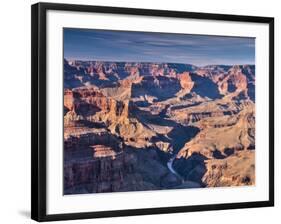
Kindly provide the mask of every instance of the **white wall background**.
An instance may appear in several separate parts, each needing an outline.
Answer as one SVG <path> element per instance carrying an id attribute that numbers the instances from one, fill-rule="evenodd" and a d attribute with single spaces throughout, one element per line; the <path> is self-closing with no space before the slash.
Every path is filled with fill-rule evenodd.
<path id="1" fill-rule="evenodd" d="M 15 1 L 2 1 L 0 9 L 0 72 L 0 153 L 0 223 L 36 223 L 29 218 L 30 214 L 30 94 L 30 6 L 37 1 L 13 0 Z M 275 94 L 275 130 L 275 134 L 276 188 L 276 206 L 272 208 L 262 208 L 204 212 L 127 217 L 77 221 L 59 222 L 63 223 L 96 223 L 104 224 L 119 223 L 126 224 L 151 223 L 155 222 L 160 223 L 217 223 L 264 223 L 280 219 L 281 205 L 280 191 L 281 183 L 281 167 L 279 159 L 281 155 L 280 151 L 281 141 L 280 129 L 281 123 L 280 119 L 281 109 L 279 97 L 281 97 L 281 80 L 279 75 L 281 71 L 280 62 L 281 22 L 280 7 L 277 0 L 234 0 L 230 1 L 222 0 L 189 0 L 173 0 L 169 1 L 157 0 L 59 0 L 63 3 L 71 3 L 112 6 L 177 10 L 217 13 L 250 15 L 275 17 Z"/>

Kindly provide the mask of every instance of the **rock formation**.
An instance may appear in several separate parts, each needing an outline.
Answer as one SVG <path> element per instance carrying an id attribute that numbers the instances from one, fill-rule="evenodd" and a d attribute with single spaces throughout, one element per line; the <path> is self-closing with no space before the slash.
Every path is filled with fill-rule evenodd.
<path id="1" fill-rule="evenodd" d="M 162 63 L 80 61 L 70 62 L 64 59 L 64 193 L 68 194 L 146 190 L 172 189 L 206 187 L 255 185 L 255 65 L 214 65 L 198 67 L 188 64 Z"/>

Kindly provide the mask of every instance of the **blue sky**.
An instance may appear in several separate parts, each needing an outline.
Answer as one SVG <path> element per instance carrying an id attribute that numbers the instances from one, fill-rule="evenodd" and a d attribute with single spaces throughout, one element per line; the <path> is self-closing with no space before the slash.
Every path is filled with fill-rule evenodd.
<path id="1" fill-rule="evenodd" d="M 154 62 L 168 62 L 192 64 L 201 66 L 204 65 L 223 64 L 227 65 L 240 64 L 255 64 L 255 38 L 250 38 L 198 35 L 162 33 L 141 32 L 119 31 L 84 29 L 80 29 L 64 28 L 64 57 L 69 60 L 90 60 L 113 61 Z"/>

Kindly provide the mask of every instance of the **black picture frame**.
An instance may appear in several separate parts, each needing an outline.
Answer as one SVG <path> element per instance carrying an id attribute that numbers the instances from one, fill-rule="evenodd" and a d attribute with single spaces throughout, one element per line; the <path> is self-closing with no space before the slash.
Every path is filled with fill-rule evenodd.
<path id="1" fill-rule="evenodd" d="M 31 35 L 32 33 L 31 60 L 32 58 L 31 73 L 32 81 L 31 85 L 32 91 L 31 119 L 32 123 L 32 137 L 31 174 L 32 178 L 31 183 L 31 218 L 38 221 L 47 221 L 94 218 L 124 216 L 170 213 L 187 212 L 213 210 L 248 208 L 274 206 L 274 18 L 268 17 L 262 17 L 201 13 L 177 11 L 170 11 L 130 8 L 108 7 L 83 5 L 44 3 L 32 4 L 32 15 L 31 22 L 32 28 Z M 214 204 L 190 206 L 167 207 L 125 210 L 61 214 L 50 215 L 46 214 L 46 132 L 47 125 L 46 120 L 47 115 L 46 112 L 46 54 L 46 14 L 47 10 L 59 10 L 81 12 L 94 12 L 129 15 L 155 16 L 212 20 L 223 21 L 249 22 L 269 24 L 269 99 L 269 162 L 269 200 L 263 201 L 236 203 Z"/>

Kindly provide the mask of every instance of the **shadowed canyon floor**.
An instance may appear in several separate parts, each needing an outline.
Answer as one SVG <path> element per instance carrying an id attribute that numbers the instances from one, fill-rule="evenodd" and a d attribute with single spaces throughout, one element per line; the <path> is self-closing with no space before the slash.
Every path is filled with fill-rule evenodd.
<path id="1" fill-rule="evenodd" d="M 240 65 L 232 66 L 218 65 L 199 67 L 187 64 L 163 63 L 137 63 L 115 62 L 85 61 L 70 61 L 64 60 L 64 194 L 73 194 L 107 192 L 114 192 L 211 187 L 221 187 L 251 185 L 255 185 L 255 65 Z"/>

